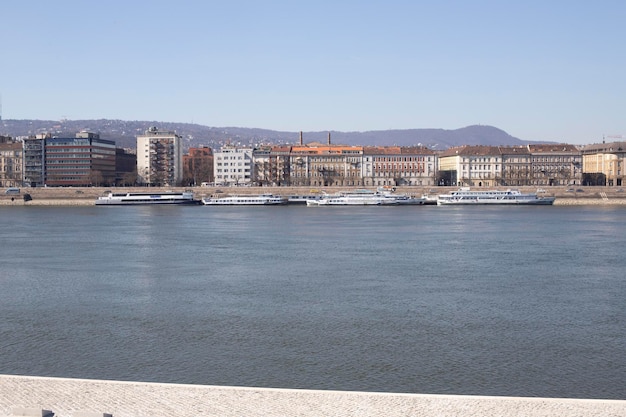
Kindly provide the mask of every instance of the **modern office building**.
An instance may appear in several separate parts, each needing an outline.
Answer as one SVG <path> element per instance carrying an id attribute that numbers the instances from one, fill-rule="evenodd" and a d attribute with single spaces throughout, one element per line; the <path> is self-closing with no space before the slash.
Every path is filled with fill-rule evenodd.
<path id="1" fill-rule="evenodd" d="M 139 184 L 158 186 L 176 186 L 181 184 L 183 179 L 183 164 L 182 137 L 178 135 L 173 131 L 162 131 L 155 127 L 150 127 L 143 135 L 137 136 L 137 180 Z"/>
<path id="2" fill-rule="evenodd" d="M 45 139 L 45 184 L 49 186 L 101 186 L 114 184 L 115 178 L 115 158 L 116 154 L 114 141 L 100 139 L 98 134 L 87 132 L 76 133 L 76 138 L 66 138 L 54 137 Z"/>

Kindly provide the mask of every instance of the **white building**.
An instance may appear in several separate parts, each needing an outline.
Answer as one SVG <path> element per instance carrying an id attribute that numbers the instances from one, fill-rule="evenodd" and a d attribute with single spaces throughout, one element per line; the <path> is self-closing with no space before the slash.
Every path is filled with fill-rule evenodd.
<path id="1" fill-rule="evenodd" d="M 214 175 L 216 185 L 236 185 L 251 184 L 253 175 L 253 148 L 241 148 L 234 146 L 224 146 L 218 151 L 214 152 Z"/>
<path id="2" fill-rule="evenodd" d="M 139 183 L 160 186 L 165 185 L 172 186 L 180 185 L 183 177 L 183 164 L 182 137 L 171 131 L 160 131 L 156 127 L 152 127 L 143 134 L 137 137 L 137 179 Z"/>

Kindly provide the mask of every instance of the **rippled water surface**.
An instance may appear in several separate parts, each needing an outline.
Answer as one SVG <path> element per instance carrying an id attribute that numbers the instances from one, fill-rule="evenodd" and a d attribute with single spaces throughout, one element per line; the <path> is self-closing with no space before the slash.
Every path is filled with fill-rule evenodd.
<path id="1" fill-rule="evenodd" d="M 626 209 L 617 207 L 272 207 L 0 207 L 0 373 L 67 377 L 250 386 L 427 393 L 604 398 L 625 399 L 626 351 L 626 228 Z"/>

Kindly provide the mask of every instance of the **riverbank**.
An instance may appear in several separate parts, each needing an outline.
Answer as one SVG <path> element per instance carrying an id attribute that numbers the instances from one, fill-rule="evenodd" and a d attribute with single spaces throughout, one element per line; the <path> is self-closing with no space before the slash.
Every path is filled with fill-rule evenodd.
<path id="1" fill-rule="evenodd" d="M 240 194 L 253 194 L 270 193 L 280 195 L 305 195 L 323 192 L 332 193 L 348 189 L 348 187 L 327 187 L 316 189 L 309 187 L 167 187 L 137 187 L 111 188 L 98 187 L 66 188 L 47 188 L 23 188 L 20 195 L 0 194 L 0 205 L 9 206 L 93 206 L 97 198 L 110 190 L 117 192 L 158 192 L 192 190 L 195 198 L 199 199 L 213 195 Z M 554 205 L 626 205 L 626 194 L 621 187 L 580 187 L 573 189 L 569 187 L 548 187 L 542 195 L 556 197 Z M 442 194 L 456 189 L 459 187 L 397 187 L 396 192 L 416 196 Z M 523 192 L 536 192 L 538 188 L 532 187 L 516 187 Z M 23 196 L 28 195 L 32 199 L 27 201 Z M 498 189 L 507 189 L 510 187 L 501 187 Z"/>
<path id="2" fill-rule="evenodd" d="M 266 417 L 279 416 L 305 417 L 320 416 L 395 416 L 454 417 L 461 416 L 502 417 L 517 416 L 538 417 L 551 416 L 626 417 L 626 401 L 613 400 L 540 398 L 500 397 L 352 392 L 190 385 L 55 378 L 5 375 L 0 375 L 0 416 L 31 415 L 27 414 L 16 414 L 28 409 L 34 411 L 51 410 L 55 417 L 68 417 L 80 415 L 101 416 L 105 413 L 111 414 L 115 417 L 158 416 L 176 417 L 191 416 L 249 417 L 262 416 Z"/>

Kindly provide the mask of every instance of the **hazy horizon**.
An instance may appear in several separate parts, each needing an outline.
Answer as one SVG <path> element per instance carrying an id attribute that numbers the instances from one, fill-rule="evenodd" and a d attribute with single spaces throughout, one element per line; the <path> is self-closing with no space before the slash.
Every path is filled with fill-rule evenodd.
<path id="1" fill-rule="evenodd" d="M 258 128 L 279 131 L 329 131 L 360 132 L 395 129 L 456 129 L 473 125 L 493 125 L 522 140 L 581 144 L 601 141 L 603 136 L 626 134 L 623 99 L 626 95 L 622 72 L 625 62 L 622 23 L 626 17 L 626 3 L 616 1 L 499 3 L 495 2 L 353 1 L 298 3 L 283 1 L 182 1 L 128 2 L 86 3 L 74 0 L 48 1 L 8 2 L 2 9 L 5 45 L 0 73 L 1 119 L 76 120 L 93 119 L 154 120 L 222 127 Z"/>

